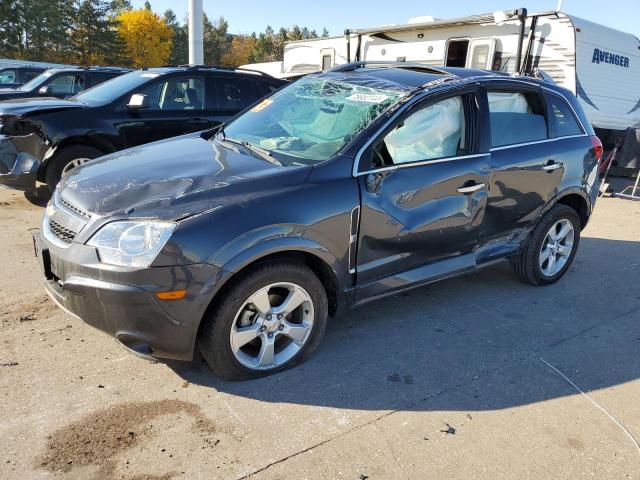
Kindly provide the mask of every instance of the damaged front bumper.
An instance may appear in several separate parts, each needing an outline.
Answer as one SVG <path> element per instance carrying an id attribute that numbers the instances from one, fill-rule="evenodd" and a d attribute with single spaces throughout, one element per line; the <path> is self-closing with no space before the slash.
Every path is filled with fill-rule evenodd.
<path id="1" fill-rule="evenodd" d="M 0 135 L 0 185 L 5 185 L 15 189 L 28 191 L 34 189 L 41 162 L 33 153 L 33 147 L 34 141 L 32 135 L 11 137 Z"/>

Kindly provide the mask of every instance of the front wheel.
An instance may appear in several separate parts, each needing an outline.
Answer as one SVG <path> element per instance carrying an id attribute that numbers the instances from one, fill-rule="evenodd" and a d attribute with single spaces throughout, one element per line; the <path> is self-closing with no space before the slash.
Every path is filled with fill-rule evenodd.
<path id="1" fill-rule="evenodd" d="M 306 358 L 317 348 L 325 332 L 328 310 L 327 296 L 323 286 L 313 271 L 301 263 L 286 261 L 261 264 L 241 274 L 230 286 L 207 315 L 199 339 L 200 352 L 216 374 L 225 379 L 234 380 L 264 376 L 287 368 Z"/>
<path id="2" fill-rule="evenodd" d="M 64 175 L 74 168 L 82 165 L 89 161 L 104 155 L 101 151 L 89 146 L 79 145 L 73 145 L 65 148 L 55 156 L 47 166 L 45 174 L 45 180 L 49 189 L 52 193 L 63 175 Z"/>
<path id="3" fill-rule="evenodd" d="M 516 258 L 512 259 L 512 265 L 515 271 L 524 281 L 536 285 L 546 285 L 558 281 L 565 273 L 573 262 L 580 240 L 580 221 L 574 209 L 562 204 L 557 204 L 546 213 L 534 230 L 527 244 Z"/>

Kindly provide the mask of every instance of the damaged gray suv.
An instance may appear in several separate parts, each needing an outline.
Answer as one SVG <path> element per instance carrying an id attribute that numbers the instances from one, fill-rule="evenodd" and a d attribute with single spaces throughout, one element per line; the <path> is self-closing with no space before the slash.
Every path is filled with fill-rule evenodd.
<path id="1" fill-rule="evenodd" d="M 197 347 L 217 375 L 231 380 L 270 374 L 299 362 L 315 350 L 323 336 L 328 316 L 354 305 L 507 260 L 523 280 L 536 285 L 552 284 L 563 276 L 571 264 L 596 200 L 598 163 L 603 149 L 575 98 L 565 89 L 540 81 L 469 70 L 357 62 L 303 78 L 253 106 L 224 127 L 167 140 L 112 154 L 69 172 L 56 189 L 34 241 L 50 295 L 66 310 L 109 334 L 134 353 L 150 357 L 189 360 Z"/>

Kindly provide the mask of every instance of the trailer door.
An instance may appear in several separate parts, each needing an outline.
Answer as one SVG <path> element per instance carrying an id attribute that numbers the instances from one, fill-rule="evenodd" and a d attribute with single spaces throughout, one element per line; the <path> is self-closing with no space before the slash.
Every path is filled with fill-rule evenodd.
<path id="1" fill-rule="evenodd" d="M 470 42 L 467 55 L 466 66 L 468 68 L 488 70 L 492 68 L 496 42 L 495 38 L 481 38 L 477 39 L 472 39 Z"/>

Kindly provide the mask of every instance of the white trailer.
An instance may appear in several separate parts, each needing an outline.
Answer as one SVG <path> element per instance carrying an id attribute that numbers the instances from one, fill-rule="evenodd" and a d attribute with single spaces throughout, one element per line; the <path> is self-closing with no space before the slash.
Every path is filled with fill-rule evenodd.
<path id="1" fill-rule="evenodd" d="M 497 70 L 509 73 L 527 73 L 544 72 L 555 82 L 569 89 L 577 95 L 594 127 L 600 130 L 601 138 L 605 138 L 611 133 L 640 125 L 640 40 L 632 35 L 558 11 L 527 15 L 526 9 L 508 11 L 443 20 L 427 17 L 412 19 L 408 24 L 345 30 L 346 36 L 290 42 L 284 46 L 283 75 L 324 70 L 340 64 L 357 60 L 400 61 L 415 62 L 435 66 L 450 66 Z"/>

